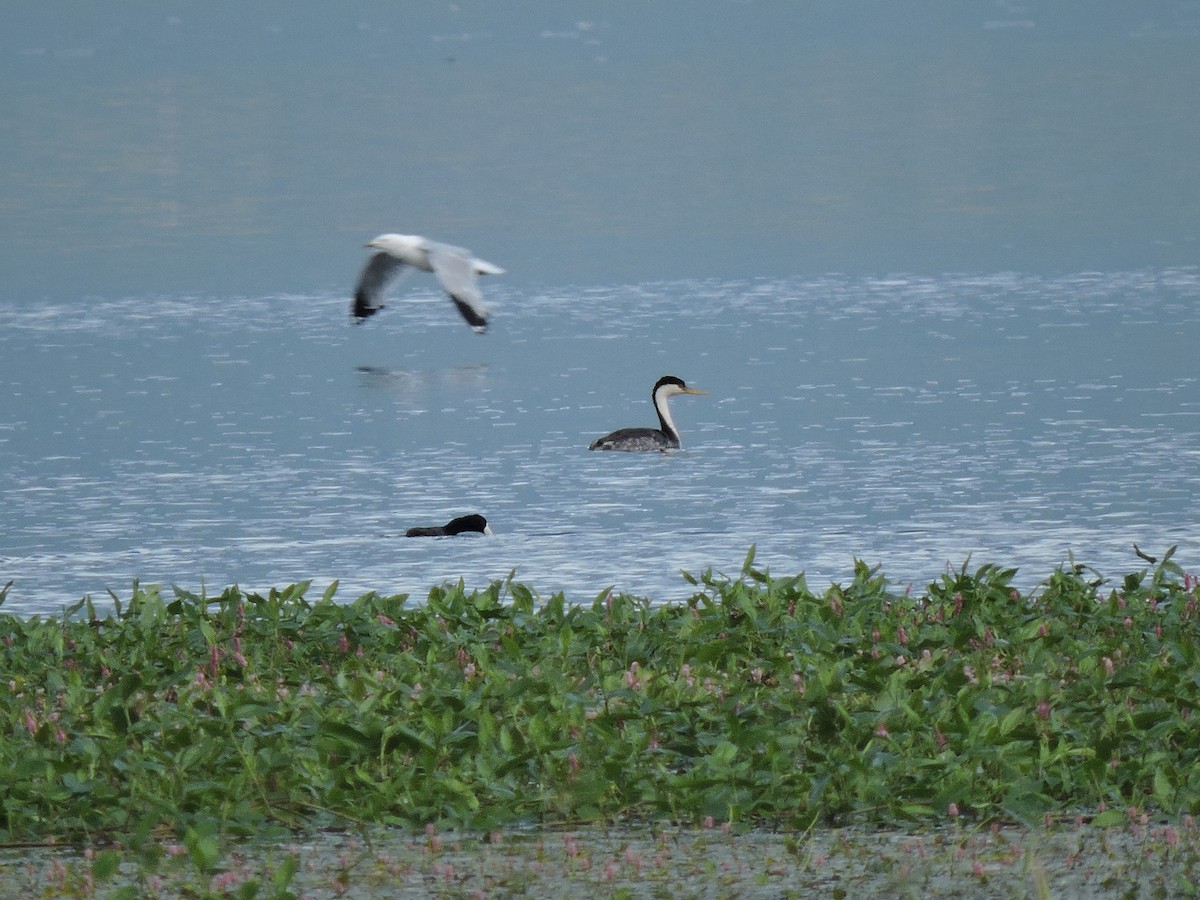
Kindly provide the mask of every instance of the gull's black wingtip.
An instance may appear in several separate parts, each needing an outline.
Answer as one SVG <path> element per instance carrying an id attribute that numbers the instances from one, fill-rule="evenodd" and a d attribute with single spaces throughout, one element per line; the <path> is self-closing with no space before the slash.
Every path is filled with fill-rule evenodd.
<path id="1" fill-rule="evenodd" d="M 478 333 L 486 333 L 488 325 L 487 319 L 478 313 L 476 309 L 469 304 L 458 297 L 453 295 L 449 295 L 463 319 Z"/>
<path id="2" fill-rule="evenodd" d="M 384 304 L 376 305 L 371 305 L 366 295 L 360 292 L 356 294 L 351 311 L 353 317 L 356 324 L 359 324 L 377 313 L 384 308 Z"/>

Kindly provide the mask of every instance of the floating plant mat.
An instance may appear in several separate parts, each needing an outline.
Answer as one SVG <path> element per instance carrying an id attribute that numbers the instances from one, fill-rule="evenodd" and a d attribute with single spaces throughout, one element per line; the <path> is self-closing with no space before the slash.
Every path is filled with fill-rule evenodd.
<path id="1" fill-rule="evenodd" d="M 1180 826 L 1200 809 L 1200 763 L 1193 712 L 1200 701 L 1196 636 L 1200 602 L 1196 579 L 1167 553 L 1115 582 L 1075 563 L 1058 569 L 1027 594 L 1011 586 L 1015 571 L 991 565 L 950 569 L 920 591 L 896 590 L 881 573 L 858 563 L 853 581 L 814 592 L 803 575 L 777 576 L 755 567 L 753 550 L 732 577 L 709 571 L 687 576 L 694 593 L 675 606 L 603 590 L 591 604 L 574 606 L 509 579 L 472 591 L 460 584 L 435 587 L 422 603 L 375 594 L 335 603 L 336 583 L 311 600 L 305 583 L 261 595 L 230 588 L 215 598 L 144 585 L 100 614 L 88 599 L 51 618 L 0 615 L 1 840 L 147 849 L 175 839 L 208 866 L 217 866 L 239 836 L 273 840 L 328 827 L 360 833 L 378 827 L 488 834 L 519 828 L 668 822 L 712 832 L 726 824 L 736 833 L 765 828 L 806 836 L 836 824 L 925 830 L 946 825 L 972 830 L 1082 816 L 1095 828 Z"/>

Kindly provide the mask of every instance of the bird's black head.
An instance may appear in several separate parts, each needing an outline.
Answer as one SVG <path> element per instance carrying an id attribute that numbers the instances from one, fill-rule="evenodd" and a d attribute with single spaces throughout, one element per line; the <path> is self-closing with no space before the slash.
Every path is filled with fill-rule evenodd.
<path id="1" fill-rule="evenodd" d="M 667 385 L 671 385 L 685 391 L 688 388 L 683 380 L 673 375 L 663 375 L 656 383 L 653 389 L 652 393 L 656 391 L 660 388 Z"/>
<path id="2" fill-rule="evenodd" d="M 477 514 L 472 514 L 452 519 L 445 527 L 446 533 L 452 535 L 460 534 L 466 532 L 473 532 L 486 533 L 488 529 L 488 524 L 484 516 Z"/>

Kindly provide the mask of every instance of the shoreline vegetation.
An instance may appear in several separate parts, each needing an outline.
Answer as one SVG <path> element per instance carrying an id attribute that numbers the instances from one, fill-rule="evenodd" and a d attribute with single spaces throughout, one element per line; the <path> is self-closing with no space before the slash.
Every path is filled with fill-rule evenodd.
<path id="1" fill-rule="evenodd" d="M 683 896 L 876 889 L 920 895 L 939 885 L 956 893 L 1057 894 L 1060 877 L 1134 896 L 1195 894 L 1200 875 L 1200 742 L 1195 738 L 1200 697 L 1200 585 L 1169 552 L 1114 582 L 1071 560 L 1026 594 L 1012 587 L 1014 568 L 949 569 L 922 591 L 896 590 L 879 571 L 859 562 L 849 583 L 812 591 L 803 575 L 777 576 L 755 566 L 753 547 L 738 574 L 684 574 L 695 593 L 672 606 L 605 589 L 590 605 L 543 597 L 511 577 L 479 590 L 440 585 L 421 603 L 374 593 L 335 603 L 336 583 L 310 601 L 308 582 L 257 595 L 232 586 L 216 597 L 146 585 L 101 611 L 88 597 L 56 616 L 0 617 L 0 892 L 49 883 L 45 896 L 330 896 L 405 884 L 434 894 L 555 893 L 588 884 L 636 897 L 658 888 Z M 321 885 L 301 888 L 316 870 Z"/>

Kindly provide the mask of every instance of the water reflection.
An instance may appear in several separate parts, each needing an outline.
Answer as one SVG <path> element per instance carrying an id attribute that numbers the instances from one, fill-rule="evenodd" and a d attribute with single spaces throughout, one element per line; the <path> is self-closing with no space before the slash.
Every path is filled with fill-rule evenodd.
<path id="1" fill-rule="evenodd" d="M 443 370 L 421 371 L 408 371 L 381 366 L 361 365 L 354 367 L 360 375 L 359 384 L 368 389 L 406 392 L 426 391 L 433 382 L 479 391 L 485 385 L 488 368 L 486 364 L 481 363 L 453 367 Z"/>

